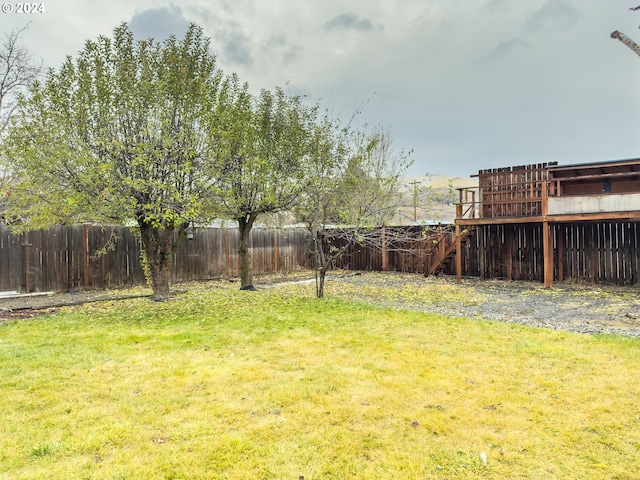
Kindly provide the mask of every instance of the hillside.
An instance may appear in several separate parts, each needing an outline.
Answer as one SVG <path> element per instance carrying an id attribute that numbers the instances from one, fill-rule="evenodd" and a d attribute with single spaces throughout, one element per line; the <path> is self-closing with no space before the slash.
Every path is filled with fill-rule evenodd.
<path id="1" fill-rule="evenodd" d="M 400 224 L 414 223 L 414 213 L 417 222 L 452 222 L 455 217 L 455 203 L 458 197 L 457 188 L 477 186 L 477 180 L 472 178 L 462 178 L 451 175 L 433 175 L 431 176 L 412 176 L 404 177 L 400 180 L 398 194 L 401 207 L 398 215 L 393 223 Z"/>
<path id="2" fill-rule="evenodd" d="M 396 202 L 399 206 L 398 212 L 390 223 L 394 225 L 404 225 L 416 223 L 453 222 L 455 218 L 455 204 L 458 198 L 457 188 L 477 187 L 477 179 L 456 177 L 452 175 L 434 175 L 430 176 L 408 176 L 400 179 Z M 277 214 L 263 215 L 256 226 L 292 225 L 296 223 L 294 218 L 289 212 L 281 212 Z M 237 223 L 226 221 L 225 226 L 235 226 Z M 415 202 L 415 221 L 414 218 L 414 204 Z M 414 195 L 417 197 L 414 203 Z"/>

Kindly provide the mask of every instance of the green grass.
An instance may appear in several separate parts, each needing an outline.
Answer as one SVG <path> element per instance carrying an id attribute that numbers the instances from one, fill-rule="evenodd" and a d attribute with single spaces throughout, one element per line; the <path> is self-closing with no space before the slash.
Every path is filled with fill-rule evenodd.
<path id="1" fill-rule="evenodd" d="M 588 336 L 491 322 L 471 321 L 377 308 L 344 300 L 312 298 L 313 286 L 294 286 L 248 293 L 222 282 L 188 287 L 176 300 L 160 304 L 144 299 L 97 303 L 63 309 L 51 316 L 0 325 L 0 479 L 377 479 L 527 479 L 639 479 L 640 465 L 640 340 L 611 336 Z"/>

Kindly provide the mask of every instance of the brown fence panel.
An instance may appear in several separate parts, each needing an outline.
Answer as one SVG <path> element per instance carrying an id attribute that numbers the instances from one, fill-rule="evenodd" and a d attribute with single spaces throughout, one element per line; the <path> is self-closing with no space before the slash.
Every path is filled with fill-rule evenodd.
<path id="1" fill-rule="evenodd" d="M 428 269 L 430 260 L 435 258 L 432 241 L 436 233 L 428 231 L 422 226 L 404 226 L 402 227 L 386 227 L 386 248 L 382 249 L 382 239 L 379 246 L 366 245 L 356 242 L 349 246 L 344 255 L 336 261 L 336 267 L 345 269 L 369 271 L 383 271 L 383 257 L 385 257 L 384 270 L 408 273 L 423 273 Z M 372 237 L 383 237 L 379 227 L 375 229 Z M 340 247 L 344 245 L 344 241 L 335 241 L 335 246 Z"/>
<path id="2" fill-rule="evenodd" d="M 24 236 L 11 235 L 8 228 L 4 227 L 0 227 L 0 290 L 3 291 L 21 290 L 21 285 L 25 285 L 24 260 L 24 252 L 22 244 L 24 243 Z"/>
<path id="3" fill-rule="evenodd" d="M 274 270 L 276 272 L 292 272 L 302 269 L 309 269 L 313 268 L 313 259 L 311 253 L 311 248 L 310 239 L 306 230 L 300 229 L 288 228 L 286 229 L 278 229 L 276 239 L 277 254 L 274 253 L 274 260 L 277 260 Z"/>
<path id="4" fill-rule="evenodd" d="M 143 284 L 145 280 L 140 263 L 140 241 L 127 227 L 55 226 L 47 231 L 35 231 L 13 236 L 6 226 L 0 226 L 0 291 L 63 291 L 80 288 L 107 288 Z M 553 225 L 555 279 L 626 285 L 637 285 L 640 260 L 640 224 L 636 222 L 589 222 Z M 543 281 L 542 230 L 540 224 L 480 225 L 462 246 L 462 275 L 533 281 Z M 196 230 L 193 240 L 184 240 L 175 253 L 172 277 L 173 282 L 239 276 L 238 230 L 234 228 L 201 228 Z M 447 228 L 432 234 L 418 235 L 424 227 L 408 227 L 415 239 L 386 250 L 357 244 L 351 245 L 343 258 L 337 261 L 337 267 L 358 270 L 378 271 L 383 269 L 383 257 L 385 270 L 423 274 L 437 256 L 438 242 L 433 243 L 437 235 L 444 247 L 444 235 L 453 235 Z M 252 230 L 251 241 L 254 274 L 286 272 L 313 268 L 309 237 L 304 229 L 258 229 Z M 443 273 L 455 274 L 455 267 L 452 261 Z"/>
<path id="5" fill-rule="evenodd" d="M 554 280 L 559 281 L 569 280 L 578 282 L 625 285 L 634 285 L 638 283 L 638 270 L 640 263 L 640 224 L 636 222 L 608 222 L 604 221 L 553 225 L 554 239 Z M 542 233 L 540 224 L 505 225 L 488 225 L 477 227 L 475 235 L 462 251 L 463 259 L 463 275 L 529 281 L 543 281 L 543 256 Z M 452 269 L 448 268 L 444 273 L 455 273 Z"/>
<path id="6" fill-rule="evenodd" d="M 13 235 L 7 226 L 0 226 L 0 291 L 34 292 L 39 291 L 65 291 L 81 288 L 104 288 L 121 287 L 144 284 L 145 280 L 140 262 L 141 246 L 138 238 L 127 227 L 74 225 L 70 226 L 56 226 L 44 231 L 33 231 L 20 235 Z M 239 275 L 239 260 L 237 252 L 239 241 L 238 229 L 202 228 L 196 230 L 193 240 L 184 240 L 174 254 L 172 281 L 205 280 Z M 308 238 L 304 230 L 254 229 L 251 235 L 253 273 L 288 272 L 311 267 Z"/>

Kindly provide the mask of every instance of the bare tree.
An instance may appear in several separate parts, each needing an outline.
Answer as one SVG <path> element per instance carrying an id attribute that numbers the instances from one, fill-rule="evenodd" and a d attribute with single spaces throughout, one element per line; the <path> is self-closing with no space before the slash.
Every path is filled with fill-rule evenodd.
<path id="1" fill-rule="evenodd" d="M 324 295 L 324 285 L 327 272 L 331 270 L 338 259 L 348 251 L 351 246 L 357 244 L 380 248 L 390 241 L 377 227 L 385 224 L 394 216 L 397 198 L 396 191 L 399 178 L 409 165 L 408 153 L 393 150 L 393 140 L 390 132 L 377 128 L 370 132 L 354 132 L 341 128 L 326 117 L 315 129 L 313 141 L 313 149 L 308 168 L 308 182 L 295 211 L 298 219 L 306 225 L 311 238 L 316 272 L 316 296 L 321 299 Z"/>
<path id="2" fill-rule="evenodd" d="M 42 71 L 42 62 L 35 60 L 27 48 L 20 44 L 21 35 L 28 28 L 28 24 L 21 29 L 13 31 L 5 35 L 0 46 L 0 142 L 5 135 L 17 107 L 19 95 L 26 93 L 28 89 L 38 78 Z M 10 189 L 13 179 L 4 157 L 0 154 L 0 212 L 0 216 L 4 218 L 4 212 L 10 193 Z"/>
<path id="3" fill-rule="evenodd" d="M 13 31 L 5 35 L 0 48 L 0 134 L 5 132 L 12 116 L 16 109 L 18 97 L 21 93 L 25 93 L 42 72 L 42 61 L 36 61 L 28 49 L 20 44 L 21 35 L 28 27 L 28 25 L 21 29 Z"/>

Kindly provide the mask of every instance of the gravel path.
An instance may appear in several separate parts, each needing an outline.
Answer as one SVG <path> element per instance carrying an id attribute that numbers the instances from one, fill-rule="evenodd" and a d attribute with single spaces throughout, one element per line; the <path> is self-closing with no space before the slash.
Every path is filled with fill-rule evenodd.
<path id="1" fill-rule="evenodd" d="M 365 273 L 335 279 L 332 291 L 344 291 L 349 298 L 357 298 L 374 304 L 457 317 L 485 319 L 583 333 L 613 333 L 640 338 L 640 287 L 599 286 L 588 284 L 558 284 L 551 289 L 545 289 L 540 283 L 491 280 L 482 280 L 475 278 L 465 278 L 459 286 L 454 278 L 445 276 L 425 278 L 421 275 L 390 273 Z M 436 295 L 422 301 L 419 293 L 425 294 L 434 290 Z M 379 294 L 392 288 L 399 292 L 396 296 Z M 413 292 L 408 298 L 401 293 L 407 291 Z"/>

